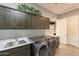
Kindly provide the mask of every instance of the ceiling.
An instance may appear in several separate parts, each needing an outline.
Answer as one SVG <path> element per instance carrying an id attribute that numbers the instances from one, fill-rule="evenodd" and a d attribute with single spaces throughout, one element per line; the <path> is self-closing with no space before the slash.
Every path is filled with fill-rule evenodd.
<path id="1" fill-rule="evenodd" d="M 62 14 L 76 9 L 79 8 L 79 4 L 77 3 L 37 3 L 34 5 L 36 5 L 49 11 L 56 14 Z"/>

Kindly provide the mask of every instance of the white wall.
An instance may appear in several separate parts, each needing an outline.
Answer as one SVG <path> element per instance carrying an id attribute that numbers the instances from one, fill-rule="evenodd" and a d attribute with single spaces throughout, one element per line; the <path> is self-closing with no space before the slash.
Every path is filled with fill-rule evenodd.
<path id="1" fill-rule="evenodd" d="M 67 29 L 66 31 L 67 27 L 66 24 L 67 26 L 67 19 L 65 18 L 63 19 L 57 20 L 57 25 L 56 30 L 57 36 L 61 37 L 60 38 L 60 42 L 66 44 L 67 44 L 67 35 L 66 37 L 67 33 Z"/>
<path id="2" fill-rule="evenodd" d="M 79 20 L 78 21 L 78 48 L 79 46 Z M 79 19 L 79 15 L 78 18 Z"/>
<path id="3" fill-rule="evenodd" d="M 61 25 L 57 25 L 57 30 L 59 31 L 57 31 L 59 34 L 60 38 L 60 42 L 67 43 L 65 44 L 69 44 L 79 47 L 79 32 L 78 27 L 79 29 L 78 25 L 79 27 L 78 23 L 79 25 L 78 19 L 79 21 L 79 10 L 78 10 L 71 12 L 60 15 L 59 19 L 60 18 L 59 20 L 56 20 L 61 22 L 57 23 Z M 63 25 L 65 25 L 66 23 L 66 26 Z M 63 30 L 61 29 L 63 28 Z M 64 22 L 64 20 L 65 20 L 65 21 Z M 62 23 L 63 21 L 63 24 Z M 65 27 L 63 27 L 63 26 L 64 26 Z M 64 31 L 65 30 L 67 31 Z M 63 35 L 64 34 L 66 35 Z M 66 38 L 66 39 L 65 40 L 65 38 Z"/>
<path id="4" fill-rule="evenodd" d="M 29 36 L 27 37 L 32 36 L 36 36 L 49 35 L 53 35 L 53 29 L 52 31 L 53 27 L 54 26 L 50 26 L 50 29 L 44 30 L 46 29 L 34 30 L 0 30 L 0 39 L 5 38 L 13 37 L 18 36 Z M 57 17 L 57 15 L 55 15 L 48 11 L 39 7 L 34 5 L 35 4 L 29 4 L 27 5 L 31 5 L 39 9 L 41 10 L 39 11 L 41 11 L 43 16 L 50 18 L 51 21 L 55 20 Z M 7 6 L 13 8 L 15 8 L 16 9 L 18 4 L 16 3 L 3 3 L 1 4 L 0 5 L 2 5 Z M 16 32 L 16 36 L 15 34 Z"/>
<path id="5" fill-rule="evenodd" d="M 72 44 L 70 45 L 78 46 L 78 42 L 79 44 L 78 39 L 78 15 L 73 15 L 75 16 L 67 17 L 67 35 L 68 33 L 67 38 L 67 44 Z"/>

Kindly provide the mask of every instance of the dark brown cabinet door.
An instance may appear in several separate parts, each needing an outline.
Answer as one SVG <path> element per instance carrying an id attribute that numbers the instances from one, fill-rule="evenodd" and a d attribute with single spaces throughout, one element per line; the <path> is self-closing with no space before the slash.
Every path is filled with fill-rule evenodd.
<path id="1" fill-rule="evenodd" d="M 45 29 L 49 29 L 49 19 L 44 17 L 42 17 L 43 25 L 44 30 Z"/>
<path id="2" fill-rule="evenodd" d="M 15 14 L 15 28 L 18 29 L 24 29 L 25 27 L 25 13 L 19 12 L 20 11 L 15 11 L 14 16 Z"/>
<path id="3" fill-rule="evenodd" d="M 37 27 L 39 29 L 49 29 L 49 19 L 45 17 L 39 16 L 38 15 Z"/>
<path id="4" fill-rule="evenodd" d="M 25 45 L 14 48 L 3 51 L 0 52 L 0 56 L 31 56 L 32 54 L 32 48 L 31 44 L 27 44 L 29 45 Z"/>
<path id="5" fill-rule="evenodd" d="M 32 15 L 27 13 L 25 15 L 25 29 L 32 29 Z"/>
<path id="6" fill-rule="evenodd" d="M 33 15 L 32 18 L 32 29 L 42 29 L 44 27 L 42 25 L 43 23 L 40 16 Z"/>
<path id="7" fill-rule="evenodd" d="M 4 26 L 3 21 L 2 11 L 2 7 L 0 7 L 0 29 L 3 29 L 3 24 Z"/>
<path id="8" fill-rule="evenodd" d="M 37 25 L 38 19 L 37 21 L 37 16 L 33 15 L 32 16 L 32 29 L 37 29 Z"/>
<path id="9" fill-rule="evenodd" d="M 45 17 L 34 15 L 31 14 L 18 11 L 8 8 L 4 7 L 0 7 L 0 29 L 49 29 L 49 19 Z"/>
<path id="10" fill-rule="evenodd" d="M 43 17 L 40 18 L 41 24 L 41 29 L 45 29 L 44 26 L 44 22 L 45 24 Z"/>
<path id="11" fill-rule="evenodd" d="M 3 28 L 6 29 L 12 29 L 14 26 L 14 19 L 13 10 L 8 9 L 4 8 L 3 7 L 1 12 L 2 14 L 2 19 L 3 23 L 2 21 L 3 25 Z"/>
<path id="12" fill-rule="evenodd" d="M 12 56 L 31 56 L 31 49 L 24 49 L 26 50 L 22 50 L 18 52 L 17 51 L 14 55 L 13 53 Z"/>
<path id="13" fill-rule="evenodd" d="M 43 17 L 38 16 L 37 21 L 38 19 L 37 24 L 37 29 L 44 29 L 43 24 L 43 20 L 41 18 Z"/>
<path id="14" fill-rule="evenodd" d="M 49 19 L 50 18 L 46 18 L 45 25 L 45 29 L 49 29 L 50 28 Z"/>
<path id="15" fill-rule="evenodd" d="M 32 29 L 49 29 L 49 19 L 44 17 L 40 16 L 33 15 L 32 18 Z"/>

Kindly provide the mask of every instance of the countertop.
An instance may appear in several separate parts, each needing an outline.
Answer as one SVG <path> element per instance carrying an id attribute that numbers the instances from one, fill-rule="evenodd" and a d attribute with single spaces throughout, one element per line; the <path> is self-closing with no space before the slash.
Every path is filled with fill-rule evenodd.
<path id="1" fill-rule="evenodd" d="M 15 38 L 7 39 L 0 40 L 0 51 L 2 51 L 14 48 L 25 45 L 31 44 L 35 42 L 35 41 L 38 42 L 38 41 L 41 42 L 45 40 L 47 38 L 53 38 L 55 36 L 51 36 L 45 35 L 47 36 L 42 36 L 30 37 L 23 37 L 17 38 L 17 40 L 16 42 L 16 39 Z M 15 42 L 14 45 L 14 46 L 6 48 L 5 49 L 5 45 L 8 43 L 6 42 Z M 18 41 L 20 40 L 26 40 L 27 42 L 28 43 L 18 44 L 17 45 L 17 41 Z"/>
<path id="2" fill-rule="evenodd" d="M 14 39 L 8 39 L 0 40 L 0 51 L 2 51 L 14 48 L 25 45 L 32 44 L 34 41 L 31 40 L 26 38 L 27 37 L 21 37 L 23 38 L 18 38 L 18 42 L 20 40 L 26 40 L 28 42 L 21 44 L 17 44 L 17 41 Z M 14 45 L 11 47 L 6 47 L 8 48 L 5 47 L 7 43 L 8 42 L 14 42 Z"/>

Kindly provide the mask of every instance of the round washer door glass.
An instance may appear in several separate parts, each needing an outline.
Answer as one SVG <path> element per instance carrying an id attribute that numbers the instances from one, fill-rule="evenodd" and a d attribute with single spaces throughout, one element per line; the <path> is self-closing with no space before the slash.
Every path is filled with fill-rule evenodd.
<path id="1" fill-rule="evenodd" d="M 38 55 L 41 56 L 47 56 L 49 51 L 48 52 L 48 47 L 46 45 L 42 46 L 39 50 Z"/>

